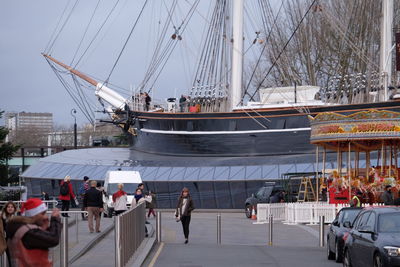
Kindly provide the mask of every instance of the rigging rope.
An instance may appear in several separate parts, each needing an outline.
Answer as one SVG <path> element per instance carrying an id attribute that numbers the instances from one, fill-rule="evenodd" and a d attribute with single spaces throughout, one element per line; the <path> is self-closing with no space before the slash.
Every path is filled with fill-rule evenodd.
<path id="1" fill-rule="evenodd" d="M 97 31 L 87 47 L 82 54 L 76 63 L 73 68 L 76 68 L 89 49 L 94 41 L 97 37 L 100 32 L 103 28 L 106 23 L 115 9 L 118 4 L 120 0 L 117 0 L 110 11 L 107 15 L 106 18 L 101 25 Z"/>
<path id="2" fill-rule="evenodd" d="M 308 8 L 306 12 L 301 19 L 293 32 L 287 41 L 275 60 L 271 66 L 268 70 L 266 74 L 257 87 L 254 93 L 250 96 L 250 100 L 254 100 L 254 98 L 253 98 L 257 92 L 258 92 L 262 85 L 281 56 L 290 42 L 301 25 L 305 18 L 311 10 L 313 6 L 317 0 L 313 0 L 311 4 Z"/>
<path id="3" fill-rule="evenodd" d="M 97 10 L 99 6 L 100 2 L 100 0 L 98 0 L 98 1 L 93 12 L 87 25 L 83 35 L 75 52 L 72 60 L 71 61 L 70 65 L 72 66 L 73 62 L 74 61 L 81 46 L 83 42 L 89 28 Z"/>
<path id="4" fill-rule="evenodd" d="M 53 41 L 49 47 L 48 52 L 50 55 L 51 53 L 51 51 L 54 45 L 60 34 L 63 30 L 65 26 L 69 20 L 71 16 L 79 1 L 80 0 L 76 0 L 71 10 L 63 24 L 61 28 L 55 37 Z"/>
<path id="5" fill-rule="evenodd" d="M 53 39 L 54 35 L 55 35 L 58 28 L 61 22 L 63 17 L 64 17 L 66 11 L 71 1 L 72 0 L 69 0 L 65 6 L 61 15 L 62 16 L 60 16 L 55 28 L 54 29 L 46 46 L 44 51 L 47 55 L 49 48 L 50 44 Z"/>
<path id="6" fill-rule="evenodd" d="M 148 0 L 146 0 L 137 18 L 136 19 L 134 24 L 122 48 L 107 78 L 105 81 L 105 83 L 109 83 L 108 82 L 115 68 L 118 63 L 120 58 L 124 51 L 128 42 L 129 41 L 132 34 L 146 6 L 148 2 Z"/>

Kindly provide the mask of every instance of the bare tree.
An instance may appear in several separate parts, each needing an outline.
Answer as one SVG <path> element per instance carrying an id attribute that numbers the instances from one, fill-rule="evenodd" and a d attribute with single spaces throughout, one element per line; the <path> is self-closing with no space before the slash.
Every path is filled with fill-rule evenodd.
<path id="1" fill-rule="evenodd" d="M 262 87 L 279 86 L 291 86 L 296 82 L 297 84 L 327 86 L 330 79 L 335 76 L 356 73 L 371 73 L 379 70 L 379 56 L 381 0 L 355 0 L 351 1 L 333 0 L 317 1 L 299 27 L 291 41 L 283 52 L 282 49 L 298 25 L 312 1 L 308 0 L 288 0 L 284 9 L 284 14 L 279 17 L 277 24 L 273 28 L 265 50 L 262 66 L 257 70 L 253 84 L 257 88 L 263 80 Z M 269 24 L 273 24 L 274 17 L 270 13 L 267 17 Z M 282 52 L 279 60 L 277 57 Z M 271 68 L 270 74 L 266 75 Z"/>

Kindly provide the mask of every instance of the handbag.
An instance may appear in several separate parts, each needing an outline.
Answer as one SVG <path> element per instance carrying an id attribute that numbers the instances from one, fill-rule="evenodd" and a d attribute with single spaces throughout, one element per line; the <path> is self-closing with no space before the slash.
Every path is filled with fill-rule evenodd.
<path id="1" fill-rule="evenodd" d="M 75 199 L 74 197 L 74 199 L 76 206 L 79 206 L 79 202 L 76 197 Z"/>
<path id="2" fill-rule="evenodd" d="M 178 208 L 177 212 L 175 214 L 175 218 L 176 222 L 179 222 L 181 219 L 180 212 L 180 208 Z"/>

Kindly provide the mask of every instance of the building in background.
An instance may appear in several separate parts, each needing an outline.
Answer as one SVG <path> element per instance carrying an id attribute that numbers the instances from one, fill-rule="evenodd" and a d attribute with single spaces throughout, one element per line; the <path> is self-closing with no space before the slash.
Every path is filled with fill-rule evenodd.
<path id="1" fill-rule="evenodd" d="M 5 127 L 9 129 L 8 141 L 28 145 L 44 145 L 46 141 L 47 134 L 53 131 L 53 113 L 23 112 L 6 112 L 5 115 Z"/>

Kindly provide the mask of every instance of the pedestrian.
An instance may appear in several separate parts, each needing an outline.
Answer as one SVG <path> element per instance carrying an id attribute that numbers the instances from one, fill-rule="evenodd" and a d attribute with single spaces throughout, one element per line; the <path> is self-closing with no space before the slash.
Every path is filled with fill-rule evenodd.
<path id="1" fill-rule="evenodd" d="M 393 196 L 391 190 L 392 186 L 391 185 L 387 185 L 385 188 L 385 191 L 382 193 L 381 198 L 381 199 L 385 206 L 386 205 L 393 205 L 394 203 Z"/>
<path id="2" fill-rule="evenodd" d="M 80 187 L 79 190 L 80 199 L 82 203 L 82 206 L 81 211 L 84 211 L 85 209 L 83 202 L 84 196 L 86 192 L 89 188 L 89 177 L 84 175 L 83 182 Z M 87 216 L 83 213 L 82 214 L 82 220 L 87 220 Z"/>
<path id="3" fill-rule="evenodd" d="M 133 200 L 132 198 L 131 208 L 137 207 L 135 206 L 139 205 L 144 202 L 151 202 L 151 196 L 145 196 L 143 193 L 141 188 L 139 187 L 138 187 L 135 192 Z M 146 226 L 145 229 L 145 236 L 148 237 L 148 231 Z M 145 224 L 149 224 L 149 222 L 145 221 Z M 144 188 L 143 184 L 142 185 Z"/>
<path id="4" fill-rule="evenodd" d="M 47 194 L 49 193 L 43 192 L 42 193 L 42 200 L 47 201 L 51 200 L 50 199 L 49 195 Z"/>
<path id="5" fill-rule="evenodd" d="M 151 202 L 151 196 L 147 195 L 144 195 L 142 190 L 139 186 L 135 191 L 134 197 L 131 204 L 131 207 L 134 207 L 144 202 Z"/>
<path id="6" fill-rule="evenodd" d="M 182 224 L 185 241 L 184 243 L 186 244 L 188 243 L 189 235 L 189 226 L 191 218 L 191 213 L 194 209 L 194 206 L 193 201 L 190 195 L 189 189 L 185 187 L 186 188 L 183 188 L 176 207 L 175 216 L 177 221 L 181 221 Z"/>
<path id="7" fill-rule="evenodd" d="M 60 212 L 57 208 L 53 209 L 50 220 L 46 213 L 47 207 L 39 198 L 30 198 L 22 206 L 21 211 L 24 216 L 16 216 L 11 218 L 7 224 L 6 233 L 8 240 L 7 242 L 10 253 L 12 265 L 11 266 L 23 267 L 38 266 L 48 267 L 52 266 L 52 262 L 49 259 L 49 248 L 57 246 L 59 243 L 62 226 L 60 218 Z"/>
<path id="8" fill-rule="evenodd" d="M 139 183 L 141 184 L 138 184 L 137 188 L 140 189 L 143 194 L 147 195 L 145 191 L 145 188 L 143 183 Z"/>
<path id="9" fill-rule="evenodd" d="M 75 194 L 74 194 L 72 185 L 70 179 L 71 181 L 71 177 L 68 174 L 61 183 L 60 186 L 60 193 L 59 198 L 62 202 L 62 211 L 69 211 L 70 203 L 71 200 L 75 200 L 76 198 Z M 69 217 L 69 215 L 65 213 L 61 213 L 61 216 L 65 217 Z"/>
<path id="10" fill-rule="evenodd" d="M 362 199 L 361 201 L 363 195 L 362 191 L 358 190 L 357 189 L 356 195 L 354 195 L 350 203 L 350 206 L 353 207 L 361 207 L 362 201 Z"/>
<path id="11" fill-rule="evenodd" d="M 182 94 L 179 100 L 180 112 L 184 112 L 187 99 L 185 99 L 187 98 L 183 95 Z"/>
<path id="12" fill-rule="evenodd" d="M 96 232 L 100 232 L 100 214 L 103 210 L 103 202 L 102 193 L 98 190 L 96 189 L 97 183 L 96 181 L 92 180 L 90 183 L 90 189 L 86 191 L 83 202 L 85 208 L 88 212 L 88 224 L 90 233 L 94 232 L 93 222 L 93 218 L 95 218 L 96 222 L 96 224 L 95 228 Z"/>
<path id="13" fill-rule="evenodd" d="M 4 230 L 6 227 L 6 225 L 11 218 L 17 215 L 17 208 L 16 204 L 12 201 L 8 201 L 3 207 L 1 214 L 1 217 Z"/>
<path id="14" fill-rule="evenodd" d="M 16 204 L 12 201 L 8 201 L 4 206 L 1 213 L 2 225 L 1 223 L 0 235 L 0 253 L 2 250 L 2 244 L 6 242 L 7 237 L 5 233 L 5 231 L 7 224 L 10 220 L 12 218 L 17 215 L 17 208 Z M 8 248 L 6 248 L 5 253 L 6 251 L 7 258 L 9 265 L 10 266 L 11 266 L 10 255 Z M 4 236 L 4 241 L 3 239 Z"/>
<path id="15" fill-rule="evenodd" d="M 102 196 L 103 198 L 103 196 L 107 196 L 107 195 L 104 188 L 101 183 L 102 182 L 97 182 L 96 189 L 101 192 Z M 101 211 L 99 215 L 100 217 L 101 218 L 102 213 Z"/>
<path id="16" fill-rule="evenodd" d="M 124 185 L 121 183 L 119 184 L 118 185 L 118 191 L 113 194 L 112 197 L 115 214 L 118 215 L 126 211 L 127 209 L 127 193 L 124 191 L 123 190 Z"/>
<path id="17" fill-rule="evenodd" d="M 151 202 L 148 202 L 148 209 L 149 209 L 147 217 L 150 218 L 151 213 L 154 216 L 152 217 L 156 217 L 155 209 L 156 207 L 156 196 L 153 192 L 149 191 L 149 195 L 151 198 Z"/>
<path id="18" fill-rule="evenodd" d="M 151 102 L 151 98 L 147 92 L 145 94 L 144 92 L 145 99 L 145 103 L 146 111 L 149 111 Z"/>

